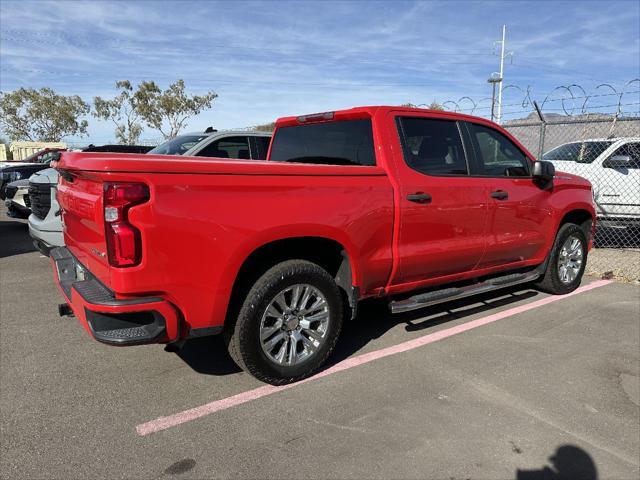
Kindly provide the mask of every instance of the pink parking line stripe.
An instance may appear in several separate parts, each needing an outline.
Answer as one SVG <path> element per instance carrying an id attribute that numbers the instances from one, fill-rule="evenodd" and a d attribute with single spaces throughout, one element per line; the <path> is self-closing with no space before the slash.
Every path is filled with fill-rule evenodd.
<path id="1" fill-rule="evenodd" d="M 281 386 L 266 385 L 174 414 L 160 418 L 138 425 L 136 429 L 138 435 L 143 436 L 160 431 L 236 406 L 322 378 L 332 374 L 336 373 L 386 357 L 411 350 L 497 321 L 518 314 L 609 284 L 610 280 L 598 280 L 583 286 L 569 294 L 561 296 L 551 296 L 523 305 L 509 309 L 459 325 L 439 331 L 389 347 L 355 356 L 342 361 L 305 380 L 292 384 Z"/>

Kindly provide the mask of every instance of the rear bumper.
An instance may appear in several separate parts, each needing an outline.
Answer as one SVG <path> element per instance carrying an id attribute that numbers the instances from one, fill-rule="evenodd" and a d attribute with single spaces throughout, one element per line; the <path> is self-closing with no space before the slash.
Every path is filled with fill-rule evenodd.
<path id="1" fill-rule="evenodd" d="M 114 293 L 101 283 L 63 246 L 50 250 L 50 256 L 57 285 L 75 315 L 81 322 L 86 330 L 97 340 L 103 343 L 120 346 L 170 342 L 177 339 L 179 330 L 179 314 L 177 309 L 169 302 L 159 297 L 142 297 L 122 299 L 116 298 Z"/>

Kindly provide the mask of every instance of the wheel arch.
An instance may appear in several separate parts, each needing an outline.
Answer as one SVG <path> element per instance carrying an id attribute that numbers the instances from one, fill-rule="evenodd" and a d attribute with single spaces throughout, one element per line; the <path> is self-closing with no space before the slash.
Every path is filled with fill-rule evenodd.
<path id="1" fill-rule="evenodd" d="M 350 309 L 352 319 L 356 314 L 359 295 L 353 261 L 353 257 L 343 244 L 334 239 L 320 236 L 297 236 L 272 240 L 253 249 L 242 262 L 235 277 L 230 295 L 225 324 L 229 322 L 230 316 L 236 315 L 246 294 L 258 278 L 271 267 L 286 260 L 298 259 L 307 260 L 318 265 L 327 271 L 335 280 L 343 296 L 345 307 Z"/>
<path id="2" fill-rule="evenodd" d="M 591 240 L 595 225 L 595 219 L 591 212 L 583 208 L 574 208 L 565 213 L 558 226 L 558 231 L 564 224 L 571 223 L 578 225 L 584 232 L 588 242 Z"/>

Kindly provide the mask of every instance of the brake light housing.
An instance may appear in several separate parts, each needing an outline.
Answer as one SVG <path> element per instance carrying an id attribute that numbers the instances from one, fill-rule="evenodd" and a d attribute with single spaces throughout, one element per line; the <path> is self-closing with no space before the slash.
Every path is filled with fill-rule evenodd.
<path id="1" fill-rule="evenodd" d="M 306 123 L 326 121 L 333 120 L 334 118 L 335 112 L 324 112 L 322 113 L 310 114 L 297 117 L 298 123 Z"/>
<path id="2" fill-rule="evenodd" d="M 139 265 L 142 259 L 142 247 L 140 230 L 131 224 L 128 217 L 130 208 L 147 202 L 150 198 L 150 193 L 147 185 L 140 183 L 104 183 L 104 220 L 108 259 L 110 265 L 116 267 L 130 267 Z"/>

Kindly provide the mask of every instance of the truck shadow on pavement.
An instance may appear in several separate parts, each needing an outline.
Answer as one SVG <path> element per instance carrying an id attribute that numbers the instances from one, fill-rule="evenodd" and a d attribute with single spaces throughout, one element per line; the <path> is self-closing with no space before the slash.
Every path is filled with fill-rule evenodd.
<path id="1" fill-rule="evenodd" d="M 28 225 L 26 222 L 14 221 L 3 221 L 0 221 L 0 258 L 37 251 L 29 235 Z"/>
<path id="2" fill-rule="evenodd" d="M 522 470 L 518 469 L 516 472 L 516 480 L 598 480 L 598 475 L 595 463 L 591 457 L 587 452 L 576 446 L 572 445 L 561 445 L 549 459 L 552 466 L 545 466 L 538 470 Z"/>
<path id="3" fill-rule="evenodd" d="M 405 324 L 405 331 L 412 332 L 427 330 L 448 322 L 462 319 L 537 296 L 539 292 L 532 290 L 523 290 L 521 285 L 518 290 L 507 289 L 467 298 L 402 314 L 393 315 L 389 312 L 386 301 L 378 299 L 367 300 L 361 303 L 356 320 L 345 322 L 340 338 L 328 364 L 322 368 L 325 369 L 355 354 L 372 341 L 383 336 L 391 329 L 401 324 Z M 202 374 L 221 376 L 240 372 L 241 370 L 233 361 L 228 354 L 221 334 L 216 336 L 189 340 L 178 353 L 179 357 L 195 371 Z"/>
<path id="4" fill-rule="evenodd" d="M 462 319 L 536 296 L 539 292 L 532 290 L 522 291 L 522 286 L 517 291 L 507 289 L 467 298 L 401 314 L 392 315 L 389 311 L 386 301 L 381 299 L 371 299 L 362 302 L 356 319 L 343 325 L 341 336 L 326 368 L 351 356 L 359 351 L 372 341 L 383 336 L 391 329 L 400 324 L 405 324 L 404 331 L 411 332 L 422 331 L 426 334 L 428 330 L 451 321 Z"/>
<path id="5" fill-rule="evenodd" d="M 242 371 L 232 360 L 227 351 L 222 335 L 206 337 L 188 340 L 177 354 L 189 366 L 198 373 L 219 376 L 227 375 L 240 372 Z"/>

